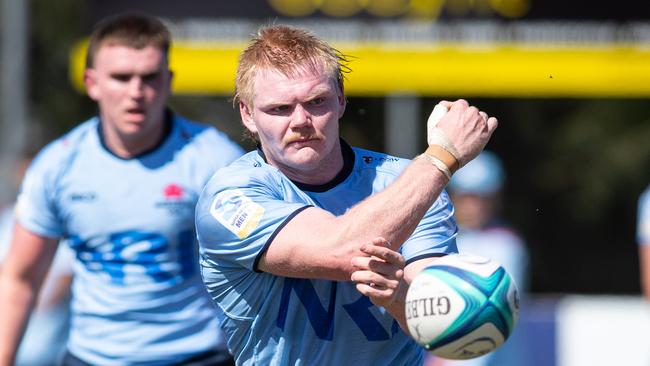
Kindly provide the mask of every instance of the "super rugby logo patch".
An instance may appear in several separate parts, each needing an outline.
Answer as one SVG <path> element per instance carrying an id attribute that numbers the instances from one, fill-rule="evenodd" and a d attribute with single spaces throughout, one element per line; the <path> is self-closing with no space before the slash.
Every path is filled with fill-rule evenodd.
<path id="1" fill-rule="evenodd" d="M 210 209 L 210 214 L 229 230 L 242 239 L 248 236 L 257 226 L 264 212 L 264 208 L 260 205 L 254 202 L 240 190 L 236 189 L 219 192 L 212 202 Z"/>

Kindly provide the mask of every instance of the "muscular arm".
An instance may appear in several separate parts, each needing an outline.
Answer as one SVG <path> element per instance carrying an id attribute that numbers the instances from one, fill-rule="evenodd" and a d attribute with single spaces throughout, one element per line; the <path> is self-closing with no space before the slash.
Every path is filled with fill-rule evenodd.
<path id="1" fill-rule="evenodd" d="M 372 196 L 351 209 L 342 216 L 335 216 L 324 210 L 317 208 L 308 208 L 296 216 L 280 231 L 259 263 L 259 269 L 279 275 L 314 278 L 328 278 L 336 280 L 348 280 L 353 269 L 349 264 L 351 256 L 360 255 L 359 247 L 377 237 L 382 237 L 392 244 L 392 249 L 397 249 L 413 231 L 427 210 L 443 189 L 446 182 L 444 175 L 431 165 L 423 161 L 415 161 L 405 171 L 396 182 L 382 192 Z"/>
<path id="2" fill-rule="evenodd" d="M 415 160 L 408 166 L 397 180 L 383 191 L 366 199 L 341 216 L 335 216 L 321 209 L 311 208 L 304 210 L 287 223 L 277 235 L 259 262 L 259 270 L 282 276 L 339 280 L 349 280 L 354 269 L 350 264 L 350 258 L 361 255 L 360 246 L 378 237 L 383 237 L 390 243 L 392 249 L 397 250 L 412 233 L 426 212 L 437 198 L 447 183 L 447 179 L 443 173 L 427 161 Z M 463 161 L 469 161 L 479 153 L 487 142 L 497 123 L 494 118 L 490 118 L 473 107 L 469 107 L 465 101 L 457 101 L 439 125 L 450 138 L 460 153 Z"/>
<path id="3" fill-rule="evenodd" d="M 0 366 L 8 366 L 13 364 L 16 352 L 29 318 L 30 313 L 36 303 L 38 292 L 48 270 L 56 251 L 58 241 L 55 239 L 42 237 L 32 233 L 16 223 L 9 252 L 0 269 L 0 328 Z"/>

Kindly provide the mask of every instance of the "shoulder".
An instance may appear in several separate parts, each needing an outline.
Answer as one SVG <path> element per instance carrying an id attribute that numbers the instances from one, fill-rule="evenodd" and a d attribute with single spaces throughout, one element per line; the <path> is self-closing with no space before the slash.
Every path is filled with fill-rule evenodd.
<path id="1" fill-rule="evenodd" d="M 235 153 L 240 155 L 244 152 L 239 145 L 233 141 L 224 133 L 220 131 L 213 126 L 207 124 L 189 120 L 179 115 L 174 114 L 174 123 L 182 139 L 192 143 L 196 146 L 208 150 L 230 153 Z"/>
<path id="2" fill-rule="evenodd" d="M 384 153 L 364 149 L 356 147 L 352 147 L 355 154 L 356 163 L 355 165 L 358 169 L 363 170 L 367 169 L 379 171 L 388 174 L 393 174 L 398 175 L 407 167 L 411 160 L 394 156 Z"/>
<path id="3" fill-rule="evenodd" d="M 29 168 L 28 173 L 36 171 L 44 172 L 47 171 L 56 171 L 64 168 L 70 160 L 71 160 L 83 149 L 93 145 L 86 144 L 93 138 L 97 137 L 98 118 L 94 117 L 77 126 L 62 136 L 53 141 L 48 144 L 37 154 Z"/>
<path id="4" fill-rule="evenodd" d="M 249 203 L 254 202 L 284 200 L 288 181 L 278 170 L 264 162 L 257 152 L 253 151 L 243 156 L 227 166 L 218 170 L 209 180 L 201 192 L 196 208 L 196 217 L 197 227 L 203 224 L 203 218 L 211 216 L 213 207 L 215 202 L 237 202 L 236 205 L 250 204 L 248 209 L 256 211 L 261 208 L 256 204 Z"/>
<path id="5" fill-rule="evenodd" d="M 385 186 L 392 183 L 407 167 L 411 163 L 411 159 L 403 158 L 380 152 L 373 151 L 356 147 L 352 147 L 355 154 L 355 168 L 356 174 L 364 175 L 368 176 L 370 174 L 374 183 Z M 451 210 L 451 201 L 446 190 L 443 190 L 432 206 L 434 210 L 442 209 Z"/>
<path id="6" fill-rule="evenodd" d="M 247 187 L 251 185 L 272 185 L 282 179 L 283 175 L 275 168 L 265 163 L 256 151 L 252 151 L 242 156 L 235 160 L 229 165 L 219 170 L 215 173 L 207 184 L 206 189 L 220 187 Z"/>
<path id="7" fill-rule="evenodd" d="M 49 204 L 56 202 L 61 186 L 61 182 L 70 172 L 78 156 L 82 156 L 91 149 L 96 149 L 98 145 L 97 125 L 98 121 L 94 118 L 79 125 L 69 132 L 44 147 L 33 160 L 26 172 L 21 185 L 17 200 L 16 218 L 21 219 L 21 224 L 26 224 L 28 220 L 46 217 L 51 219 L 50 210 L 54 207 Z M 35 232 L 47 233 L 47 236 L 58 236 L 60 232 L 54 233 L 58 229 L 53 229 L 54 224 L 50 221 Z"/>

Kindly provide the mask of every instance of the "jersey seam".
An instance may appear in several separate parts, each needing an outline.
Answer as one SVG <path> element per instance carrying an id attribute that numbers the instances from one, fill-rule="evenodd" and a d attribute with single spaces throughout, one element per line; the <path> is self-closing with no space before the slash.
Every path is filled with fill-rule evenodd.
<path id="1" fill-rule="evenodd" d="M 262 256 L 268 249 L 268 248 L 274 239 L 285 226 L 298 214 L 309 207 L 314 207 L 311 205 L 306 205 L 297 209 L 290 214 L 274 231 L 264 245 L 256 257 L 253 266 L 253 270 L 258 273 L 264 272 L 258 269 L 259 262 Z"/>

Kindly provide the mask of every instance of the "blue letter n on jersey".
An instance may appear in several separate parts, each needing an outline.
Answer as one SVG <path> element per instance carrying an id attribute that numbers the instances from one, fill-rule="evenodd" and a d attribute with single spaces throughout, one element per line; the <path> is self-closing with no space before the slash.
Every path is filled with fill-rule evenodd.
<path id="1" fill-rule="evenodd" d="M 284 330 L 286 321 L 289 302 L 292 288 L 305 308 L 310 322 L 315 332 L 319 339 L 328 340 L 333 340 L 333 322 L 336 293 L 336 284 L 334 281 L 330 290 L 329 305 L 327 310 L 323 307 L 315 290 L 310 280 L 286 278 L 283 289 L 280 308 L 276 325 Z"/>
<path id="2" fill-rule="evenodd" d="M 319 340 L 333 340 L 337 283 L 331 281 L 328 305 L 327 309 L 323 306 L 317 293 L 310 280 L 303 279 L 285 278 L 278 317 L 276 325 L 284 331 L 292 289 L 305 308 L 310 323 Z M 366 296 L 360 295 L 359 299 L 352 303 L 342 305 L 345 310 L 369 341 L 379 341 L 388 340 L 391 336 L 376 317 L 372 313 L 370 309 L 374 306 Z M 397 324 L 393 321 L 393 328 Z M 393 334 L 398 330 L 394 329 Z"/>

